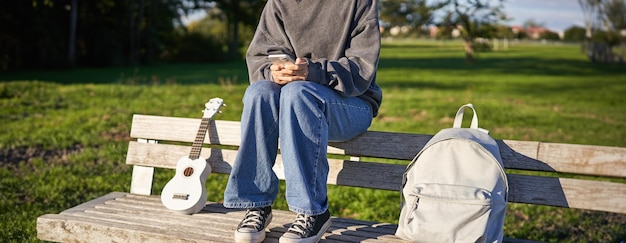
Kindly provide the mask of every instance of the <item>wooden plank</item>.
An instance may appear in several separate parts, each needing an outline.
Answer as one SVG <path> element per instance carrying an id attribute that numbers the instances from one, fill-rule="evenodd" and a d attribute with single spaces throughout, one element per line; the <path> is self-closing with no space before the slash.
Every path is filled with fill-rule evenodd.
<path id="1" fill-rule="evenodd" d="M 626 148 L 620 147 L 550 143 L 532 141 L 497 140 L 505 168 L 539 171 L 560 172 L 578 174 L 617 177 L 626 178 Z M 383 132 L 369 131 L 352 140 L 341 143 L 331 143 L 331 145 L 344 150 L 343 154 L 358 156 L 386 158 L 405 160 L 412 160 L 432 136 L 430 135 Z"/>
<path id="2" fill-rule="evenodd" d="M 329 163 L 330 169 L 329 173 L 328 184 L 354 186 L 360 187 L 393 190 L 400 190 L 400 183 L 405 167 L 404 165 L 395 165 L 378 163 L 362 162 L 358 162 L 345 160 L 329 159 Z M 127 157 L 127 164 L 153 167 L 174 169 L 178 160 L 189 152 L 189 148 L 184 146 L 165 144 L 151 144 L 135 142 L 130 142 Z M 224 149 L 210 148 L 212 149 L 202 149 L 201 153 L 201 157 L 206 158 L 211 165 L 213 173 L 229 174 L 236 156 L 236 151 Z M 274 170 L 279 179 L 283 180 L 285 179 L 282 162 L 282 157 L 278 155 Z"/>
<path id="3" fill-rule="evenodd" d="M 228 242 L 223 238 L 208 237 L 193 233 L 180 233 L 137 225 L 107 221 L 106 219 L 88 218 L 73 215 L 53 214 L 47 214 L 37 218 L 37 237 L 41 240 L 60 242 L 146 242 Z M 158 217 L 158 215 L 153 216 Z"/>
<path id="4" fill-rule="evenodd" d="M 507 174 L 510 189 L 509 196 L 509 201 L 535 204 L 588 209 L 593 208 L 599 210 L 613 212 L 626 212 L 626 187 L 621 183 L 617 183 L 548 177 Z M 405 171 L 406 165 L 390 164 L 329 159 L 330 172 L 327 184 L 389 190 L 397 190 L 401 189 L 402 175 Z M 156 144 L 146 144 L 131 142 L 128 156 L 130 164 L 138 163 L 142 165 L 169 168 L 175 168 L 176 162 L 173 158 L 184 155 L 187 149 L 183 146 Z M 213 155 L 203 154 L 203 158 L 208 155 L 212 164 L 214 172 L 228 174 L 233 163 L 236 152 L 231 150 L 220 150 L 220 152 Z M 279 155 L 274 170 L 279 178 L 285 180 L 281 159 Z M 172 155 L 173 159 L 162 160 Z M 217 151 L 215 148 L 210 151 Z"/>
<path id="5" fill-rule="evenodd" d="M 399 191 L 401 188 L 402 180 L 406 167 L 405 165 L 386 164 L 382 163 L 368 162 L 359 162 L 344 160 L 337 160 L 329 159 L 329 163 L 330 169 L 327 182 L 328 184 L 378 189 Z"/>
<path id="6" fill-rule="evenodd" d="M 506 168 L 545 171 L 555 171 L 569 173 L 618 177 L 626 178 L 626 148 L 619 147 L 568 144 L 546 143 L 532 141 L 498 140 L 502 157 Z M 340 143 L 331 143 L 328 149 L 329 153 L 356 156 L 411 160 L 433 135 L 369 131 L 349 141 Z M 130 137 L 173 141 L 190 142 L 194 139 L 201 119 L 138 115 L 134 115 Z M 239 146 L 240 142 L 240 123 L 236 121 L 226 121 L 216 120 L 207 137 L 207 143 Z"/>
<path id="7" fill-rule="evenodd" d="M 91 203 L 89 207 L 83 207 L 79 210 L 73 210 L 70 212 L 63 212 L 62 214 L 68 217 L 73 216 L 88 221 L 98 220 L 102 221 L 106 224 L 119 225 L 125 225 L 130 228 L 137 227 L 145 228 L 149 231 L 156 229 L 160 232 L 166 232 L 170 235 L 176 235 L 182 239 L 186 239 L 185 235 L 193 235 L 198 242 L 204 241 L 217 242 L 223 241 L 223 239 L 230 239 L 239 219 L 233 219 L 229 222 L 220 214 L 212 214 L 223 218 L 219 219 L 207 218 L 203 219 L 198 216 L 208 215 L 203 213 L 191 215 L 184 215 L 175 213 L 168 210 L 161 204 L 158 197 L 149 197 L 130 194 L 119 194 L 116 198 L 107 197 L 106 200 L 97 200 L 98 202 Z"/>
<path id="8" fill-rule="evenodd" d="M 601 146 L 571 144 L 551 143 L 541 143 L 537 159 L 540 161 L 549 161 L 553 162 L 556 171 L 565 172 L 572 172 L 590 175 L 600 175 L 620 177 L 626 177 L 626 148 Z"/>
<path id="9" fill-rule="evenodd" d="M 131 127 L 131 138 L 151 139 L 156 140 L 182 142 L 194 142 L 201 119 L 192 118 L 170 117 L 134 114 Z M 215 144 L 237 146 L 241 143 L 240 126 L 240 121 L 212 120 L 205 140 L 205 144 Z M 329 146 L 328 153 L 339 154 L 344 154 L 343 150 Z"/>
<path id="10" fill-rule="evenodd" d="M 622 213 L 626 213 L 626 186 L 622 183 L 565 178 L 535 176 L 511 174 L 507 174 L 509 186 L 509 201 L 533 204 L 573 208 L 586 209 L 609 212 Z"/>
<path id="11" fill-rule="evenodd" d="M 43 215 L 37 219 L 38 236 L 41 240 L 72 242 L 129 242 L 133 241 L 154 242 L 232 242 L 232 236 L 237 224 L 243 217 L 246 211 L 225 208 L 220 204 L 210 202 L 201 212 L 193 215 L 186 215 L 175 213 L 165 209 L 162 205 L 157 203 L 159 198 L 155 196 L 145 196 L 129 194 L 115 193 L 84 204 L 78 208 L 69 210 L 57 215 Z M 324 237 L 324 242 L 403 242 L 394 235 L 397 225 L 339 218 L 334 217 L 331 227 Z M 274 210 L 272 223 L 268 227 L 267 238 L 265 242 L 276 242 L 295 217 L 295 213 L 278 210 Z"/>
<path id="12" fill-rule="evenodd" d="M 96 205 L 102 204 L 106 202 L 111 200 L 115 200 L 116 198 L 123 197 L 129 193 L 119 192 L 112 192 L 102 196 L 94 199 L 83 203 L 68 209 L 62 212 L 63 213 L 67 213 L 80 212 L 85 210 L 89 208 L 93 208 Z"/>
<path id="13" fill-rule="evenodd" d="M 620 147 L 571 144 L 534 142 L 530 141 L 498 140 L 499 145 L 505 168 L 569 173 L 588 175 L 618 177 L 626 178 L 626 148 Z"/>
<path id="14" fill-rule="evenodd" d="M 192 143 L 195 139 L 202 119 L 157 116 L 143 115 L 136 114 L 133 116 L 130 137 L 135 138 L 152 139 L 156 140 L 186 142 Z M 240 122 L 236 121 L 212 120 L 205 138 L 205 143 L 239 146 L 240 142 Z"/>
<path id="15" fill-rule="evenodd" d="M 334 149 L 329 149 L 329 151 L 344 151 L 340 154 L 345 154 L 355 156 L 373 157 L 406 160 L 411 160 L 424 146 L 433 135 L 418 134 L 400 133 L 374 131 L 369 131 L 348 141 L 337 143 L 329 143 Z"/>
<path id="16" fill-rule="evenodd" d="M 210 202 L 200 213 L 192 215 L 185 215 L 174 213 L 165 209 L 159 202 L 159 198 L 155 196 L 146 196 L 123 193 L 113 193 L 87 203 L 58 215 L 43 215 L 37 219 L 38 239 L 52 241 L 75 242 L 133 242 L 137 241 L 148 242 L 232 242 L 232 233 L 245 211 L 225 208 L 220 204 Z M 392 224 L 333 217 L 331 228 L 324 236 L 322 242 L 405 242 L 394 235 L 397 225 Z M 274 219 L 268 227 L 267 238 L 264 242 L 276 242 L 294 218 L 295 213 L 279 210 L 273 210 Z M 529 242 L 506 238 L 508 242 Z"/>
<path id="17" fill-rule="evenodd" d="M 139 210 L 131 211 L 119 210 L 113 206 L 101 206 L 96 208 L 87 210 L 80 214 L 74 215 L 86 218 L 105 220 L 114 223 L 133 225 L 155 229 L 171 233 L 182 235 L 193 233 L 201 238 L 211 238 L 215 239 L 222 238 L 231 238 L 234 231 L 240 219 L 233 219 L 229 222 L 223 218 L 214 218 L 205 217 L 202 219 L 193 216 L 203 214 L 185 215 L 164 211 Z"/>

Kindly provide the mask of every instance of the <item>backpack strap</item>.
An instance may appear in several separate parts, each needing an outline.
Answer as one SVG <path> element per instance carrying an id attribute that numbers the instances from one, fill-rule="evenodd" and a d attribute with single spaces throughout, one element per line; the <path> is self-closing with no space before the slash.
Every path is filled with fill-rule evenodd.
<path id="1" fill-rule="evenodd" d="M 489 131 L 478 127 L 478 117 L 475 109 L 473 105 L 474 104 L 469 103 L 460 107 L 457 113 L 453 124 L 453 128 L 461 128 L 464 115 L 464 112 L 466 108 L 470 108 L 472 110 L 473 114 L 472 120 L 470 126 L 471 129 L 476 129 L 482 132 L 489 133 Z"/>
<path id="2" fill-rule="evenodd" d="M 473 110 L 473 115 L 471 123 L 470 128 L 477 129 L 478 127 L 478 119 L 477 114 L 473 105 L 474 104 L 469 103 L 460 107 L 456 114 L 456 115 L 453 126 L 455 128 L 461 128 L 465 108 L 469 108 Z"/>

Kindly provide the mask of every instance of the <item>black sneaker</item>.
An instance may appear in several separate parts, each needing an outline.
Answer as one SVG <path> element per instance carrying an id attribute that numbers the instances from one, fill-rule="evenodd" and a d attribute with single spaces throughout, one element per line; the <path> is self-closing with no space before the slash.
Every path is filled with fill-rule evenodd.
<path id="1" fill-rule="evenodd" d="M 272 215 L 271 206 L 262 208 L 256 208 L 248 209 L 244 219 L 240 223 L 237 228 L 235 232 L 235 242 L 240 243 L 257 243 L 262 242 L 265 238 L 265 227 L 272 221 Z"/>
<path id="2" fill-rule="evenodd" d="M 298 214 L 294 222 L 287 231 L 287 232 L 283 234 L 279 240 L 280 243 L 311 243 L 318 242 L 326 231 L 330 227 L 331 223 L 330 213 L 327 209 L 323 214 L 314 216 L 310 216 L 302 214 Z"/>

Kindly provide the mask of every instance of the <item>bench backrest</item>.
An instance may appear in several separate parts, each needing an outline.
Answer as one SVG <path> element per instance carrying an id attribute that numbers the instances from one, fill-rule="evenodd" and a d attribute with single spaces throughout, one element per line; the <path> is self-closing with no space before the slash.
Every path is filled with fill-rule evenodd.
<path id="1" fill-rule="evenodd" d="M 527 141 L 497 140 L 507 173 L 510 190 L 509 201 L 514 202 L 605 211 L 609 212 L 626 213 L 626 148 L 618 147 L 549 143 Z M 328 184 L 390 190 L 400 190 L 404 171 L 407 165 L 433 135 L 369 131 L 347 142 L 330 144 L 328 149 L 330 170 Z M 131 141 L 129 145 L 126 163 L 134 166 L 131 193 L 150 195 L 154 168 L 164 168 L 175 169 L 176 163 L 181 157 L 189 155 L 191 144 L 195 138 L 201 119 L 140 115 L 134 115 L 131 130 Z M 201 155 L 212 165 L 213 172 L 228 174 L 235 159 L 236 150 L 240 143 L 240 122 L 216 120 L 211 123 Z M 280 179 L 284 179 L 282 162 L 279 154 L 274 170 Z"/>

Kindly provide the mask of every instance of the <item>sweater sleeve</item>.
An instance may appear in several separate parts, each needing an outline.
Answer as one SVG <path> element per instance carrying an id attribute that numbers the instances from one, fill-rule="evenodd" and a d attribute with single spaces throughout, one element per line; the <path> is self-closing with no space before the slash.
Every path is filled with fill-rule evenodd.
<path id="1" fill-rule="evenodd" d="M 271 63 L 266 57 L 271 54 L 288 54 L 295 60 L 295 54 L 287 35 L 284 30 L 284 23 L 280 12 L 280 8 L 275 1 L 269 0 L 263 10 L 256 30 L 253 38 L 248 48 L 246 55 L 246 61 L 248 69 L 250 81 L 252 83 L 261 80 L 273 80 L 270 69 Z"/>
<path id="2" fill-rule="evenodd" d="M 380 36 L 378 20 L 375 16 L 370 16 L 366 19 L 362 19 L 358 20 L 358 25 L 353 30 L 346 46 L 345 52 L 345 56 L 341 57 L 336 60 L 321 58 L 314 60 L 309 60 L 309 80 L 331 87 L 347 96 L 359 96 L 365 93 L 370 87 L 375 80 L 379 57 L 380 45 Z"/>

